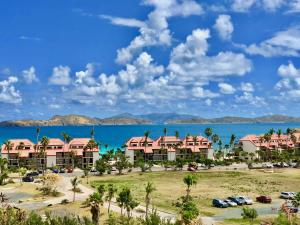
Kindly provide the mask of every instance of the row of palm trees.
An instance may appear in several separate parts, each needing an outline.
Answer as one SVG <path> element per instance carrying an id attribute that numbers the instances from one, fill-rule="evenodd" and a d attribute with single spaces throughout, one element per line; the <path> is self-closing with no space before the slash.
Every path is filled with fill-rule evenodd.
<path id="1" fill-rule="evenodd" d="M 123 210 L 125 210 L 129 220 L 131 217 L 131 211 L 135 209 L 138 205 L 138 201 L 135 201 L 131 190 L 129 187 L 123 187 L 118 193 L 118 188 L 113 184 L 103 185 L 105 184 L 100 184 L 97 188 L 95 192 L 89 196 L 86 203 L 90 206 L 90 211 L 92 215 L 92 219 L 95 225 L 100 224 L 100 211 L 101 205 L 103 205 L 106 200 L 108 204 L 107 211 L 110 215 L 112 201 L 115 197 L 117 203 L 120 208 L 122 218 L 124 214 Z M 151 212 L 150 207 L 152 204 L 152 198 L 153 192 L 157 190 L 155 186 L 152 182 L 148 181 L 145 187 L 145 196 L 144 200 L 145 206 L 145 220 L 147 221 L 149 218 L 149 212 Z M 192 200 L 190 195 L 192 186 L 195 186 L 197 183 L 197 176 L 190 174 L 183 178 L 183 181 L 186 186 L 186 194 L 184 197 L 184 201 L 187 202 Z M 75 200 L 75 196 L 76 190 L 79 184 L 79 180 L 76 176 L 71 182 L 73 189 L 74 194 L 73 197 L 73 203 Z M 152 212 L 154 211 L 152 208 Z"/>

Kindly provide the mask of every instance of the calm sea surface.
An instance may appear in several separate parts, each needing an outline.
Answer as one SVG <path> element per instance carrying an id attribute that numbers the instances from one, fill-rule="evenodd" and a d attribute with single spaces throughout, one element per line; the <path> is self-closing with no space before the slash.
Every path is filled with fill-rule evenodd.
<path id="1" fill-rule="evenodd" d="M 205 128 L 210 127 L 214 130 L 212 131 L 221 137 L 223 144 L 228 144 L 231 134 L 235 134 L 237 136 L 237 140 L 247 134 L 261 134 L 267 132 L 270 128 L 274 128 L 276 130 L 280 128 L 285 132 L 288 127 L 293 128 L 300 128 L 300 123 L 260 123 L 258 124 L 214 124 L 180 125 L 122 125 L 100 126 L 95 126 L 95 139 L 102 144 L 102 152 L 105 151 L 104 145 L 107 144 L 109 145 L 108 149 L 120 147 L 124 144 L 126 140 L 133 136 L 143 136 L 144 132 L 148 130 L 151 138 L 156 138 L 161 135 L 163 135 L 163 129 L 166 127 L 168 131 L 168 135 L 174 135 L 175 130 L 178 130 L 182 138 L 187 134 L 195 135 L 199 134 L 203 135 Z M 89 137 L 90 135 L 91 126 L 57 126 L 53 127 L 41 127 L 41 132 L 40 137 L 47 136 L 52 138 L 57 137 L 61 137 L 61 132 L 65 132 L 74 137 Z M 27 138 L 35 142 L 35 137 L 36 127 L 0 127 L 0 143 L 2 144 L 5 140 L 15 138 Z"/>

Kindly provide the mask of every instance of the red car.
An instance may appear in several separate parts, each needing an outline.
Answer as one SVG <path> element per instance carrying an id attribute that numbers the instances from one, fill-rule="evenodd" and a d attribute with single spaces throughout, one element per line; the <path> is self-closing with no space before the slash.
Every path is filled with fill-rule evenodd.
<path id="1" fill-rule="evenodd" d="M 264 203 L 271 203 L 272 201 L 271 197 L 262 195 L 260 197 L 259 195 L 256 199 L 257 202 Z"/>

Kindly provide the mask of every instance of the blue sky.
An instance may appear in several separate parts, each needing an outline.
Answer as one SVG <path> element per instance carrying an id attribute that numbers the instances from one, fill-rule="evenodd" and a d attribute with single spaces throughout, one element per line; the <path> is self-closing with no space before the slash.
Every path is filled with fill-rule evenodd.
<path id="1" fill-rule="evenodd" d="M 269 114 L 283 114 L 299 116 L 300 84 L 300 0 L 226 0 L 222 1 L 202 0 L 112 0 L 108 1 L 90 0 L 46 0 L 42 1 L 34 0 L 25 1 L 3 0 L 1 3 L 0 28 L 0 120 L 27 118 L 42 119 L 53 115 L 74 113 L 98 117 L 105 117 L 126 112 L 137 114 L 157 112 L 173 112 L 193 114 L 205 117 L 215 117 L 228 115 L 252 117 Z"/>

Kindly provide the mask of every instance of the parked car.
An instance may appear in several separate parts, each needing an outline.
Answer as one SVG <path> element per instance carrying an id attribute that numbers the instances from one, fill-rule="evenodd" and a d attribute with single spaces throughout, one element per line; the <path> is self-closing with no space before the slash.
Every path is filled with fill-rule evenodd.
<path id="1" fill-rule="evenodd" d="M 229 205 L 223 201 L 219 199 L 213 199 L 212 204 L 214 207 L 223 208 L 227 208 Z"/>
<path id="2" fill-rule="evenodd" d="M 68 168 L 67 171 L 67 173 L 72 173 L 73 172 L 73 168 Z"/>
<path id="3" fill-rule="evenodd" d="M 247 197 L 243 196 L 239 196 L 238 198 L 242 200 L 244 200 L 245 204 L 248 205 L 252 205 L 253 204 L 253 200 Z"/>
<path id="4" fill-rule="evenodd" d="M 30 176 L 34 177 L 35 176 L 39 176 L 39 172 L 37 171 L 32 171 L 34 172 L 30 172 L 26 174 L 26 176 Z"/>
<path id="5" fill-rule="evenodd" d="M 59 170 L 57 169 L 53 169 L 52 172 L 58 174 L 59 172 Z"/>
<path id="6" fill-rule="evenodd" d="M 229 207 L 233 207 L 237 206 L 237 203 L 234 202 L 228 199 L 225 199 L 224 202 L 228 204 Z"/>
<path id="7" fill-rule="evenodd" d="M 245 200 L 241 199 L 238 197 L 229 197 L 228 199 L 234 202 L 238 205 L 241 205 L 246 204 Z"/>
<path id="8" fill-rule="evenodd" d="M 59 173 L 65 173 L 65 169 L 63 168 L 62 167 L 59 171 Z"/>
<path id="9" fill-rule="evenodd" d="M 295 196 L 295 192 L 281 192 L 280 194 L 280 198 L 285 199 L 293 199 Z"/>
<path id="10" fill-rule="evenodd" d="M 272 201 L 272 200 L 270 196 L 260 195 L 262 196 L 258 196 L 256 199 L 257 202 L 264 203 L 271 203 Z"/>
<path id="11" fill-rule="evenodd" d="M 269 163 L 263 163 L 262 166 L 264 168 L 273 168 L 274 167 L 273 164 Z"/>
<path id="12" fill-rule="evenodd" d="M 34 180 L 35 179 L 31 176 L 26 176 L 22 178 L 22 181 L 25 182 L 33 182 Z"/>

